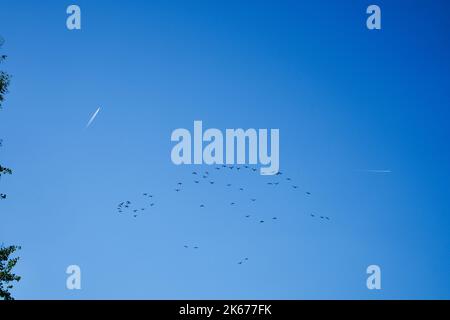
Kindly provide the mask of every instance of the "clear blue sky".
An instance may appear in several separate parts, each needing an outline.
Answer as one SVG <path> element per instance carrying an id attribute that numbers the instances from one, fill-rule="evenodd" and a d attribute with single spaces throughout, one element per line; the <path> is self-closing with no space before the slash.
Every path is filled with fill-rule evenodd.
<path id="1" fill-rule="evenodd" d="M 14 169 L 13 176 L 2 178 L 0 189 L 10 197 L 0 203 L 0 242 L 22 245 L 21 259 L 15 271 L 23 277 L 13 293 L 18 299 L 141 298 L 238 298 L 296 299 L 313 298 L 450 298 L 450 226 L 449 70 L 450 7 L 447 1 L 374 1 L 382 10 L 382 31 L 369 31 L 365 26 L 367 1 L 74 1 L 82 9 L 82 31 L 66 30 L 66 8 L 73 2 L 2 0 L 0 12 L 0 33 L 6 40 L 1 52 L 9 55 L 3 67 L 14 76 L 0 117 L 1 163 Z M 181 127 L 192 129 L 193 120 L 201 120 L 207 128 L 280 128 L 282 182 L 275 187 L 266 184 L 277 179 L 233 170 L 216 171 L 210 167 L 175 167 L 170 160 L 171 131 Z M 142 201 L 142 192 L 153 193 L 155 206 L 137 217 L 117 214 L 116 205 L 123 200 Z M 382 291 L 371 291 L 366 288 L 366 266 L 377 263 L 382 269 Z M 82 269 L 82 291 L 66 290 L 66 266 L 77 263 Z M 212 172 L 216 185 L 193 184 L 192 170 Z M 98 107 L 102 108 L 91 127 L 84 126 Z M 285 177 L 291 177 L 300 190 L 293 190 Z M 184 183 L 182 192 L 173 192 L 178 180 Z M 329 222 L 309 215 L 313 213 L 330 217 Z M 250 259 L 243 265 L 236 264 L 246 256 Z M 385 174 L 364 170 L 391 170 Z M 184 249 L 185 243 L 200 249 Z"/>

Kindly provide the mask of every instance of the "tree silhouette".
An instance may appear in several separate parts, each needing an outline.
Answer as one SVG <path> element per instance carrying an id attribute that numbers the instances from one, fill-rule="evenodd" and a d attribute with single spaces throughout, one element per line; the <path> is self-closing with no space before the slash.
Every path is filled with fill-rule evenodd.
<path id="1" fill-rule="evenodd" d="M 12 272 L 20 257 L 10 257 L 15 251 L 20 249 L 20 247 L 15 245 L 6 247 L 2 244 L 0 247 L 0 298 L 7 300 L 14 300 L 10 292 L 13 287 L 12 283 L 15 281 L 19 281 L 21 278 Z M 10 75 L 4 71 L 0 71 L 0 109 L 2 109 L 2 104 L 4 101 L 4 96 L 8 91 L 8 87 L 10 83 Z M 0 178 L 6 174 L 12 174 L 12 169 L 0 165 Z M 6 199 L 6 194 L 0 192 L 0 200 Z M 6 55 L 0 55 L 0 63 L 4 62 Z M 3 40 L 0 36 L 0 48 L 3 43 Z M 2 141 L 0 138 L 0 148 L 2 145 Z"/>
<path id="2" fill-rule="evenodd" d="M 3 71 L 0 71 L 0 111 L 2 108 L 2 104 L 4 101 L 4 96 L 8 91 L 8 87 L 10 83 L 10 78 L 11 78 L 9 74 Z M 2 175 L 8 174 L 12 174 L 12 170 L 8 168 L 1 165 L 0 166 L 0 177 L 1 179 Z M 1 63 L 6 59 L 6 55 L 1 55 L 0 58 L 0 63 Z M 2 199 L 6 199 L 6 195 L 2 193 L 0 193 L 0 200 Z M 0 138 L 0 146 L 1 148 L 3 142 Z"/>
<path id="3" fill-rule="evenodd" d="M 10 292 L 13 287 L 12 283 L 15 281 L 20 281 L 21 277 L 16 275 L 17 274 L 12 273 L 12 270 L 17 263 L 20 257 L 10 257 L 14 252 L 22 248 L 18 246 L 13 246 L 3 247 L 3 244 L 0 248 L 0 298 L 3 298 L 5 300 L 14 300 Z"/>

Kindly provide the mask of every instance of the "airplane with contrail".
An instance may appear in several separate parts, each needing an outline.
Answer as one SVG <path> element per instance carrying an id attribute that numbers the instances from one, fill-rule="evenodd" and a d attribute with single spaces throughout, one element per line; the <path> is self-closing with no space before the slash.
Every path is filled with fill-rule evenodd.
<path id="1" fill-rule="evenodd" d="M 360 172 L 377 173 L 392 173 L 392 171 L 390 170 L 385 170 L 369 169 L 358 169 L 360 170 L 355 170 Z"/>
<path id="2" fill-rule="evenodd" d="M 96 117 L 99 112 L 101 108 L 99 107 L 92 116 L 88 122 L 86 126 L 87 129 L 92 123 Z"/>

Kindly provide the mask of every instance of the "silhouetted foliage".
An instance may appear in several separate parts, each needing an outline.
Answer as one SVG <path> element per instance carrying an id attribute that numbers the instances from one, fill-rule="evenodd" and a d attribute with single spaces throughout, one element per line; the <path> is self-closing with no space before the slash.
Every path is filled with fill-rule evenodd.
<path id="1" fill-rule="evenodd" d="M 0 247 L 0 299 L 2 298 L 5 300 L 12 300 L 14 299 L 9 291 L 13 288 L 12 282 L 18 282 L 22 277 L 15 275 L 12 271 L 19 259 L 19 257 L 11 257 L 15 251 L 20 249 L 20 247 L 15 245 L 11 246 L 4 247 L 3 244 Z M 0 109 L 2 108 L 2 104 L 4 101 L 4 96 L 8 91 L 8 87 L 10 83 L 10 75 L 4 71 L 0 71 Z M 0 164 L 0 178 L 6 174 L 12 174 L 12 170 L 10 168 L 4 167 Z M 0 55 L 0 63 L 6 59 L 6 55 Z M 0 193 L 0 200 L 6 199 L 6 194 Z M 0 36 L 0 47 L 3 42 Z M 3 142 L 0 138 L 0 145 L 1 147 Z"/>
<path id="2" fill-rule="evenodd" d="M 10 83 L 10 78 L 11 78 L 9 74 L 3 71 L 0 71 L 0 109 L 2 108 L 2 104 L 4 100 L 4 96 L 8 91 L 8 87 Z M 1 55 L 0 58 L 0 63 L 4 61 L 6 59 L 6 55 Z"/>
<path id="3" fill-rule="evenodd" d="M 2 108 L 2 104 L 4 100 L 4 96 L 8 91 L 8 87 L 10 83 L 10 75 L 4 71 L 0 71 L 0 109 Z M 2 175 L 8 174 L 12 174 L 12 170 L 10 168 L 4 167 L 0 164 L 0 179 Z M 1 63 L 6 59 L 6 55 L 1 55 L 0 58 L 0 63 Z M 0 193 L 0 200 L 6 199 L 6 195 L 2 193 Z M 0 139 L 0 147 L 2 146 L 3 140 Z"/>
<path id="4" fill-rule="evenodd" d="M 0 298 L 3 298 L 5 300 L 14 300 L 10 292 L 13 287 L 12 283 L 20 281 L 21 277 L 16 275 L 12 271 L 19 259 L 19 257 L 10 257 L 14 252 L 22 248 L 18 246 L 13 246 L 3 247 L 3 244 L 0 248 Z"/>

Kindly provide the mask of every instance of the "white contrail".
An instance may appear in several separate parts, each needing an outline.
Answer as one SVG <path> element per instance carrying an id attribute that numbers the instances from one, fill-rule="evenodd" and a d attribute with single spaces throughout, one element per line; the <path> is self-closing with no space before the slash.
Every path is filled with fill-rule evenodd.
<path id="1" fill-rule="evenodd" d="M 92 123 L 96 117 L 101 108 L 99 107 L 96 111 L 92 116 L 88 122 L 86 126 L 87 129 Z"/>
<path id="2" fill-rule="evenodd" d="M 360 170 L 355 170 L 360 172 L 377 173 L 390 173 L 393 171 L 389 170 L 384 170 L 368 169 L 358 169 Z"/>

